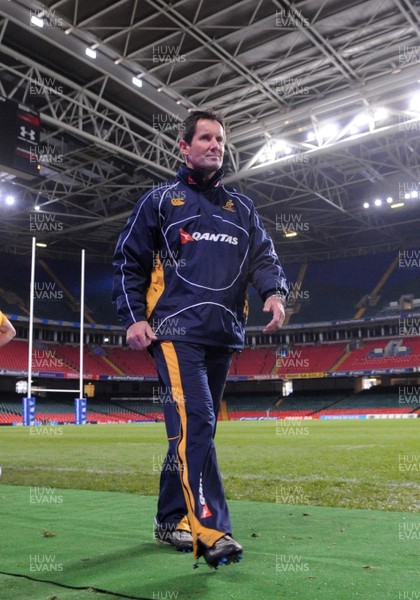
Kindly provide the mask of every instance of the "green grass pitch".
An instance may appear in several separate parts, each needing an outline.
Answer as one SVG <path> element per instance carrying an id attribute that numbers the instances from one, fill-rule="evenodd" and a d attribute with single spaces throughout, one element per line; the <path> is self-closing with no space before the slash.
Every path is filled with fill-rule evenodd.
<path id="1" fill-rule="evenodd" d="M 216 440 L 219 463 L 228 499 L 244 499 L 276 503 L 416 512 L 420 507 L 420 420 L 391 420 L 295 421 L 219 422 Z M 160 423 L 78 426 L 0 427 L 0 464 L 2 471 L 0 482 L 8 484 L 126 492 L 144 495 L 157 495 L 160 468 L 166 449 L 164 425 Z"/>

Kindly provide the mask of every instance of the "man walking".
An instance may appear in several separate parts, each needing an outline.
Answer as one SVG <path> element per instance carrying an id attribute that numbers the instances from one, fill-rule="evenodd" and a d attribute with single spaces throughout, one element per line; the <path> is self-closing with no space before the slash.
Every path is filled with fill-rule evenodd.
<path id="1" fill-rule="evenodd" d="M 252 281 L 264 302 L 264 310 L 273 316 L 263 332 L 270 332 L 279 328 L 284 320 L 284 298 L 287 293 L 285 277 L 271 240 L 267 235 L 251 201 L 248 197 L 222 184 L 222 166 L 225 142 L 225 128 L 222 118 L 211 111 L 194 111 L 185 121 L 179 146 L 185 161 L 174 180 L 160 185 L 146 193 L 139 201 L 120 236 L 115 253 L 114 299 L 120 319 L 127 329 L 127 342 L 132 349 L 148 349 L 154 356 L 159 378 L 169 449 L 162 468 L 156 523 L 156 539 L 169 543 L 179 550 L 193 550 L 196 558 L 202 556 L 211 567 L 238 561 L 242 554 L 242 546 L 233 538 L 229 513 L 217 461 L 214 443 L 218 413 L 233 351 L 243 349 L 247 308 L 247 285 Z"/>

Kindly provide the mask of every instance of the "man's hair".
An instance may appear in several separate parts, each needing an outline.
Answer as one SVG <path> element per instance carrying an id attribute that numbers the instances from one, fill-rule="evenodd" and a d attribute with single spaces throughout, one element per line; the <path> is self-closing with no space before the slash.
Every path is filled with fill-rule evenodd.
<path id="1" fill-rule="evenodd" d="M 212 109 L 205 109 L 201 110 L 192 111 L 190 114 L 182 124 L 180 128 L 180 138 L 189 144 L 190 144 L 196 131 L 196 124 L 199 119 L 206 119 L 216 121 L 220 123 L 225 132 L 225 126 L 223 118 L 219 114 L 215 113 Z"/>

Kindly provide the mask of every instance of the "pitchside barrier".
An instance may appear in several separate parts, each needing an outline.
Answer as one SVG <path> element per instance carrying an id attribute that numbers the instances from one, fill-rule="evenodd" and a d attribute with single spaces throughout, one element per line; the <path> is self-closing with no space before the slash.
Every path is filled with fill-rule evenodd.
<path id="1" fill-rule="evenodd" d="M 34 313 L 35 280 L 36 238 L 32 237 L 32 244 L 31 276 L 30 287 L 30 309 L 28 351 L 28 368 L 27 397 L 23 397 L 23 425 L 28 426 L 32 426 L 36 424 L 36 398 L 32 396 L 32 365 Z M 37 387 L 36 391 L 60 393 L 78 392 L 79 396 L 75 400 L 75 424 L 86 425 L 87 404 L 86 400 L 83 396 L 83 367 L 84 325 L 84 307 L 85 285 L 85 250 L 81 250 L 81 286 L 80 309 L 80 343 L 79 376 L 79 389 L 61 389 L 43 388 Z"/>

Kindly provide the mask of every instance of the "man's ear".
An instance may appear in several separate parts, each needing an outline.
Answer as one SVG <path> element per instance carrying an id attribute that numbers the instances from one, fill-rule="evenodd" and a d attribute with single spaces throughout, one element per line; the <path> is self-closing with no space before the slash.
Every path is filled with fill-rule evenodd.
<path id="1" fill-rule="evenodd" d="M 189 151 L 189 145 L 185 140 L 181 139 L 179 142 L 179 148 L 184 157 L 185 157 L 188 155 Z"/>

